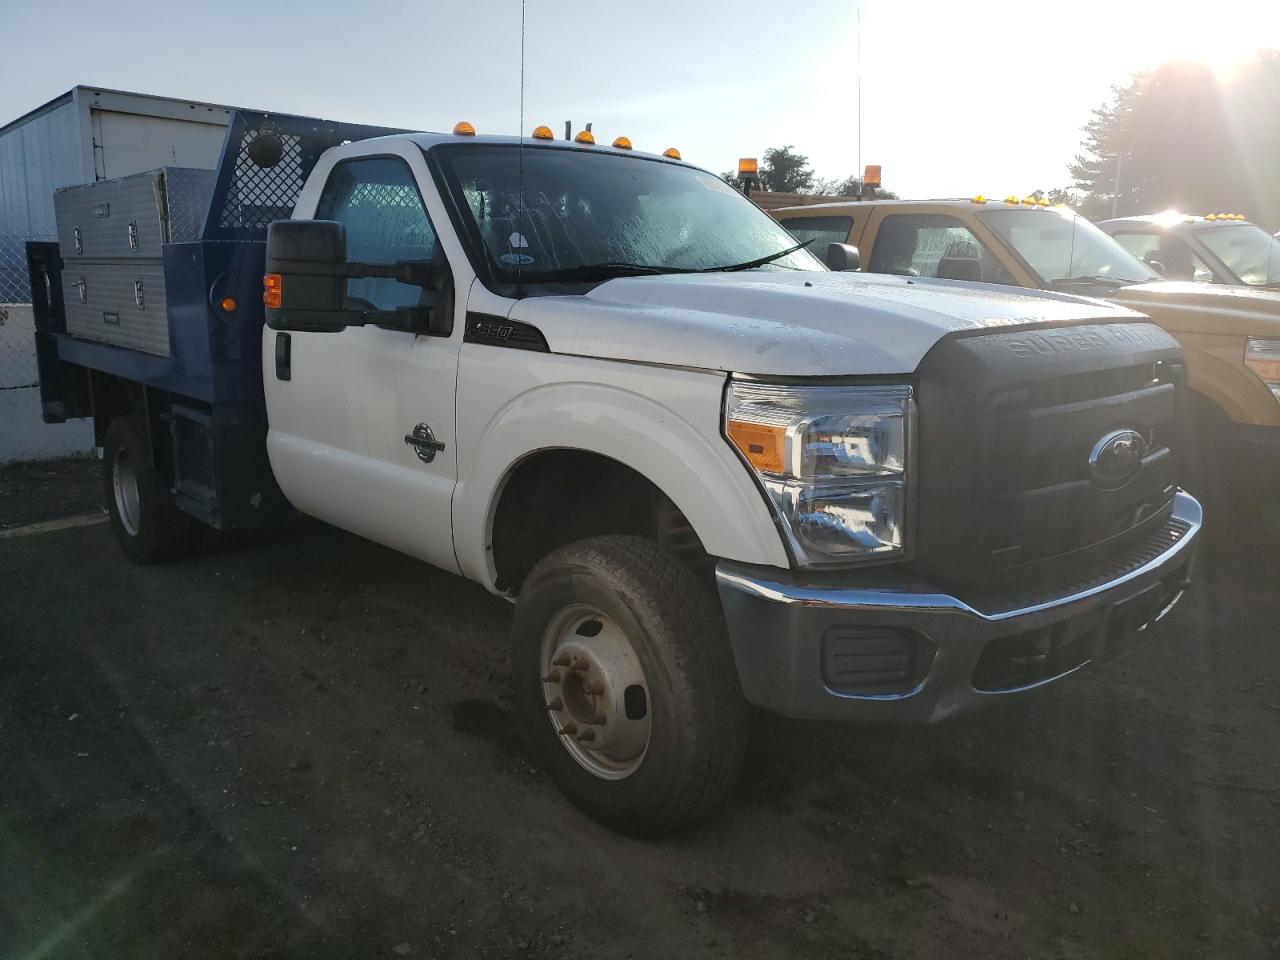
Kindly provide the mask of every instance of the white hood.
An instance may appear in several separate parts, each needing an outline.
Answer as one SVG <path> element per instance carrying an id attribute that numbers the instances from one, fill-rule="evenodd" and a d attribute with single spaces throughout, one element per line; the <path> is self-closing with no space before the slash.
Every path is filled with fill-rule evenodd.
<path id="1" fill-rule="evenodd" d="M 509 319 L 530 323 L 544 334 L 552 352 L 765 375 L 894 375 L 913 372 L 927 351 L 942 337 L 955 331 L 1033 324 L 1058 324 L 1087 320 L 1142 319 L 1139 315 L 1114 305 L 1073 296 L 993 285 L 854 273 L 759 271 L 748 273 L 683 274 L 613 279 L 582 296 L 528 296 L 516 304 Z"/>

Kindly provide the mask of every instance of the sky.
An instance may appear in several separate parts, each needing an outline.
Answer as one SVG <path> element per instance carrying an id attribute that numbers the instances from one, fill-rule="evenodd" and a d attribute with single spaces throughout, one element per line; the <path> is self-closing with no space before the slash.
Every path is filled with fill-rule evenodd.
<path id="1" fill-rule="evenodd" d="M 643 151 L 679 147 L 685 159 L 719 173 L 772 146 L 795 145 L 822 178 L 844 178 L 868 163 L 882 164 L 885 187 L 912 198 L 1023 193 L 1069 184 L 1068 168 L 1091 112 L 1136 71 L 1170 58 L 1204 58 L 1221 65 L 1261 47 L 1280 47 L 1280 1 L 1217 0 L 1213 3 L 1074 0 L 1070 5 L 996 0 L 871 0 L 704 3 L 663 0 L 525 0 L 524 121 L 521 126 L 521 3 L 517 0 L 222 1 L 216 4 L 119 0 L 110 3 L 0 1 L 0 125 L 79 83 L 358 122 L 442 131 L 467 118 L 483 133 L 529 132 L 536 124 L 593 123 L 598 140 L 626 134 Z M 859 47 L 862 89 L 861 157 L 858 122 Z"/>

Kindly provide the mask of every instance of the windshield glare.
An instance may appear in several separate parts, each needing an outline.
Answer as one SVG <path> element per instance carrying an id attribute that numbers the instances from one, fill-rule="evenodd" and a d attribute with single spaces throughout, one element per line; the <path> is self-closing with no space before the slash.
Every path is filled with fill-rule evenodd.
<path id="1" fill-rule="evenodd" d="M 1258 286 L 1280 283 L 1280 241 L 1253 224 L 1238 223 L 1232 225 L 1208 226 L 1196 229 L 1196 237 L 1244 284 Z"/>
<path id="2" fill-rule="evenodd" d="M 671 272 L 713 269 L 749 262 L 793 247 L 796 241 L 788 232 L 717 176 L 683 165 L 606 153 L 526 146 L 522 152 L 510 145 L 439 148 L 438 152 L 445 175 L 472 234 L 483 245 L 491 270 L 500 280 L 536 282 L 539 274 L 599 264 L 637 265 Z M 800 249 L 759 269 L 825 270 L 824 266 L 812 255 Z M 522 179 L 524 213 L 519 211 Z"/>
<path id="3" fill-rule="evenodd" d="M 1014 209 L 985 211 L 979 215 L 999 237 L 1018 253 L 1043 284 L 1050 286 L 1077 279 L 1101 280 L 1127 284 L 1157 279 L 1157 274 L 1093 224 L 1069 210 L 1055 208 L 1047 210 Z"/>

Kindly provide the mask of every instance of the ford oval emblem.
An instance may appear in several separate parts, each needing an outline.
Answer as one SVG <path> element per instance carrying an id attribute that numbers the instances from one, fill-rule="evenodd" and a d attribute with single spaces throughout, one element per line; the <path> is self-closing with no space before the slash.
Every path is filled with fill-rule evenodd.
<path id="1" fill-rule="evenodd" d="M 1137 473 L 1147 449 L 1147 442 L 1140 433 L 1132 429 L 1119 429 L 1108 433 L 1098 440 L 1093 447 L 1089 456 L 1090 473 L 1095 483 L 1103 489 L 1117 489 L 1128 483 Z"/>

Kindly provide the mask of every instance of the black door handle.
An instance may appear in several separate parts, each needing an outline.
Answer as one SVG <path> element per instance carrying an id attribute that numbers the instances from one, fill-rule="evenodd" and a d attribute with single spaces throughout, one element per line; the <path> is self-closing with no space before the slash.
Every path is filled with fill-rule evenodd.
<path id="1" fill-rule="evenodd" d="M 277 332 L 275 344 L 275 371 L 278 380 L 285 381 L 291 380 L 291 338 L 289 333 Z"/>

